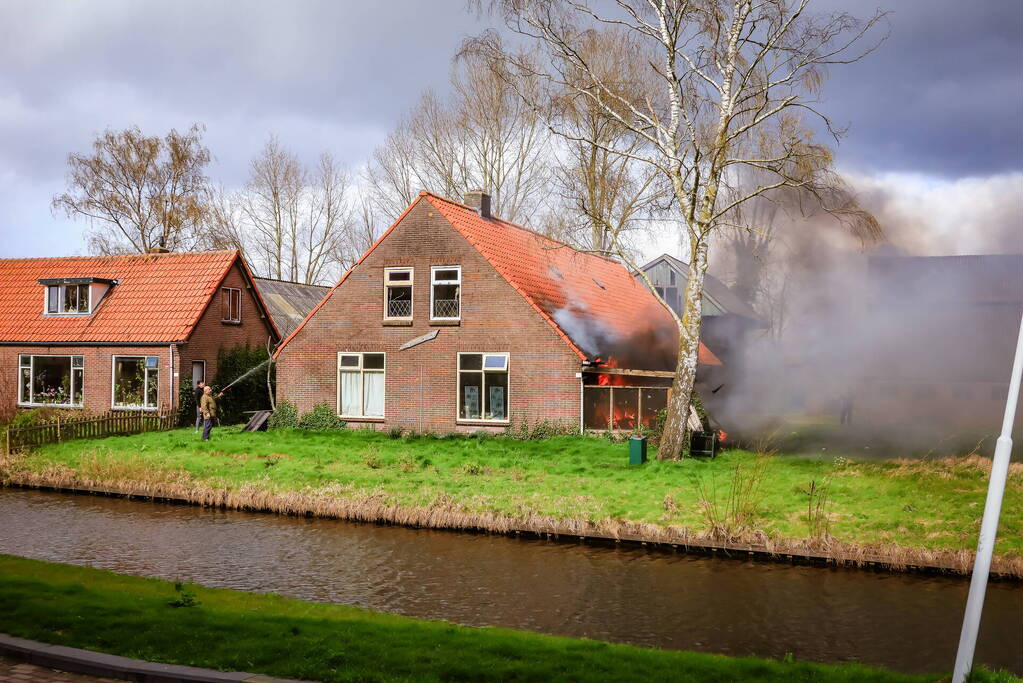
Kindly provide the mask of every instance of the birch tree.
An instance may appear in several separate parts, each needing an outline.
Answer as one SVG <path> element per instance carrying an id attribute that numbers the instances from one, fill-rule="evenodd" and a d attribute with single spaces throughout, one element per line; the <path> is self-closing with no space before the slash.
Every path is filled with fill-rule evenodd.
<path id="1" fill-rule="evenodd" d="M 815 17 L 808 10 L 811 0 L 616 0 L 608 4 L 582 0 L 495 0 L 492 4 L 527 47 L 523 52 L 506 51 L 491 33 L 470 42 L 469 49 L 503 60 L 512 78 L 541 83 L 548 98 L 575 97 L 584 99 L 644 142 L 639 150 L 619 150 L 564 126 L 551 116 L 547 126 L 564 140 L 589 143 L 654 168 L 672 196 L 672 221 L 690 251 L 690 272 L 684 292 L 682 314 L 675 314 L 642 274 L 645 283 L 673 317 L 679 332 L 678 357 L 658 458 L 677 458 L 684 452 L 687 418 L 696 373 L 701 321 L 701 302 L 711 239 L 739 205 L 783 187 L 795 187 L 827 200 L 822 190 L 834 181 L 831 150 L 808 133 L 802 117 L 813 117 L 820 128 L 837 139 L 840 132 L 816 105 L 829 66 L 857 61 L 879 44 L 864 41 L 883 17 L 881 13 L 863 22 L 843 13 Z M 634 38 L 643 50 L 654 86 L 634 96 L 624 94 L 593 66 L 582 47 L 588 31 L 621 30 Z M 744 168 L 756 168 L 769 178 L 756 186 L 730 195 L 725 189 L 738 186 L 737 175 Z M 518 92 L 543 117 L 545 101 L 523 89 Z M 637 271 L 613 235 L 611 249 Z"/>
<path id="2" fill-rule="evenodd" d="M 147 136 L 137 126 L 118 131 L 108 129 L 93 142 L 92 152 L 87 154 L 72 153 L 68 158 L 68 190 L 52 199 L 52 209 L 69 217 L 85 219 L 90 225 L 87 237 L 90 248 L 96 254 L 144 253 L 153 249 L 186 250 L 194 247 L 201 238 L 201 228 L 206 218 L 206 167 L 210 161 L 210 152 L 202 143 L 203 125 L 195 124 L 182 134 L 173 129 L 164 136 Z"/>

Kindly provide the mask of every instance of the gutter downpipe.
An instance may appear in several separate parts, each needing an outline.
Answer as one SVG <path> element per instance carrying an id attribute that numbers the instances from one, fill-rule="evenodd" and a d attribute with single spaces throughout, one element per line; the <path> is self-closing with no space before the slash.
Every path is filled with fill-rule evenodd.
<path id="1" fill-rule="evenodd" d="M 1023 318 L 1021 318 L 1020 331 L 1018 337 L 1003 420 L 1001 434 L 997 440 L 992 465 L 988 491 L 982 521 L 958 650 L 952 679 L 953 683 L 964 683 L 973 667 L 973 662 L 992 558 L 1012 450 L 1012 436 L 1023 368 Z"/>
<path id="2" fill-rule="evenodd" d="M 174 372 L 175 362 L 175 345 L 170 343 L 169 348 L 170 369 L 169 367 L 170 383 L 169 381 L 170 389 L 170 411 L 173 415 L 175 402 L 175 387 L 174 378 L 175 370 Z"/>

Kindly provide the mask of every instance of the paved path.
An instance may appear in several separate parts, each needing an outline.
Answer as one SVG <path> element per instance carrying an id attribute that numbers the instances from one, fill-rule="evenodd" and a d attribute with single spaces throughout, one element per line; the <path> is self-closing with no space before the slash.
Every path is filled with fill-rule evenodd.
<path id="1" fill-rule="evenodd" d="M 78 674 L 74 674 L 36 666 L 22 661 L 0 657 L 0 681 L 7 683 L 115 683 L 115 679 L 105 678 L 100 678 Z"/>

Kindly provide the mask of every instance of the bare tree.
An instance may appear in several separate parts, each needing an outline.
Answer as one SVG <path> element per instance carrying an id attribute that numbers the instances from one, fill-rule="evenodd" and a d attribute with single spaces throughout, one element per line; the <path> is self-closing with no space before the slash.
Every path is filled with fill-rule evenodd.
<path id="1" fill-rule="evenodd" d="M 567 94 L 557 105 L 556 115 L 562 129 L 570 135 L 557 157 L 554 174 L 554 182 L 566 210 L 559 213 L 563 222 L 558 231 L 560 238 L 583 249 L 604 253 L 610 252 L 614 242 L 627 247 L 630 235 L 641 219 L 650 215 L 664 195 L 658 191 L 656 170 L 639 164 L 632 155 L 643 148 L 645 141 L 605 112 L 589 98 Z M 625 32 L 612 29 L 604 32 L 590 31 L 581 37 L 579 48 L 583 58 L 607 86 L 626 98 L 637 98 L 648 76 L 641 54 L 631 36 Z M 574 74 L 580 86 L 586 84 L 587 76 L 577 70 Z"/>
<path id="2" fill-rule="evenodd" d="M 203 125 L 195 124 L 182 134 L 173 129 L 163 137 L 144 135 L 137 126 L 118 131 L 107 130 L 94 141 L 90 154 L 71 154 L 68 158 L 68 191 L 53 198 L 52 209 L 72 217 L 85 218 L 90 224 L 88 239 L 91 250 L 99 254 L 134 252 L 143 253 L 157 247 L 175 250 L 192 248 L 201 235 L 199 229 L 206 217 L 206 167 L 210 160 L 210 152 L 202 143 Z"/>
<path id="3" fill-rule="evenodd" d="M 353 214 L 351 177 L 347 169 L 328 153 L 322 153 L 312 171 L 307 169 L 295 155 L 283 148 L 275 137 L 271 137 L 251 164 L 249 180 L 239 193 L 216 192 L 210 202 L 210 245 L 242 249 L 256 273 L 278 279 L 319 284 L 331 282 L 358 257 L 361 247 Z"/>
<path id="4" fill-rule="evenodd" d="M 517 91 L 543 117 L 549 99 L 570 96 L 584 98 L 645 142 L 641 149 L 620 150 L 584 136 L 549 117 L 548 126 L 564 139 L 596 145 L 654 168 L 671 192 L 674 222 L 689 248 L 691 265 L 680 316 L 672 311 L 641 272 L 641 277 L 673 317 L 679 331 L 678 362 L 658 457 L 675 458 L 684 451 L 687 418 L 697 367 L 703 286 L 709 258 L 710 238 L 744 202 L 783 187 L 798 187 L 826 203 L 826 188 L 834 183 L 831 151 L 813 138 L 799 116 L 813 115 L 836 139 L 840 133 L 816 106 L 828 66 L 853 61 L 874 49 L 872 45 L 856 51 L 863 38 L 884 16 L 879 13 L 863 23 L 844 13 L 815 17 L 807 11 L 811 0 L 618 0 L 609 4 L 576 0 L 494 0 L 508 27 L 528 42 L 531 52 L 506 51 L 492 33 L 472 41 L 468 48 L 504 61 L 513 81 L 542 82 L 547 97 L 534 97 L 526 87 Z M 605 81 L 605 76 L 590 63 L 581 45 L 587 31 L 612 29 L 628 32 L 644 52 L 652 78 L 657 84 L 633 98 Z M 727 193 L 727 187 L 739 188 L 738 173 L 744 168 L 756 168 L 770 179 L 743 192 Z M 635 268 L 616 242 L 610 247 Z"/>
<path id="5" fill-rule="evenodd" d="M 395 217 L 424 189 L 449 197 L 460 198 L 468 191 L 481 188 L 493 196 L 493 212 L 510 221 L 527 222 L 536 212 L 550 177 L 550 158 L 549 135 L 541 118 L 509 85 L 503 63 L 483 55 L 468 54 L 463 56 L 453 74 L 451 99 L 445 103 L 432 92 L 425 93 L 416 107 L 403 119 L 381 147 L 375 151 L 365 173 L 368 197 L 382 216 Z"/>

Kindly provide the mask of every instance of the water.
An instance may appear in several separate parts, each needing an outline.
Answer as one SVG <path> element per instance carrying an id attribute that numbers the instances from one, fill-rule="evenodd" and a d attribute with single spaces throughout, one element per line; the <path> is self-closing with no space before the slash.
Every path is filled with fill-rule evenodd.
<path id="1" fill-rule="evenodd" d="M 191 580 L 205 585 L 277 593 L 308 600 L 343 603 L 418 617 L 441 618 L 469 625 L 495 625 L 655 647 L 778 657 L 790 652 L 798 658 L 824 662 L 857 661 L 909 672 L 951 671 L 967 589 L 966 580 L 759 563 L 647 551 L 356 524 L 0 488 L 0 553 L 99 567 L 129 574 Z M 1023 650 L 1017 637 L 1023 621 L 1023 585 L 995 582 L 989 590 L 976 661 L 1023 674 Z"/>
<path id="2" fill-rule="evenodd" d="M 225 391 L 229 388 L 267 365 L 271 361 L 268 359 L 253 367 L 223 387 L 220 391 Z"/>

